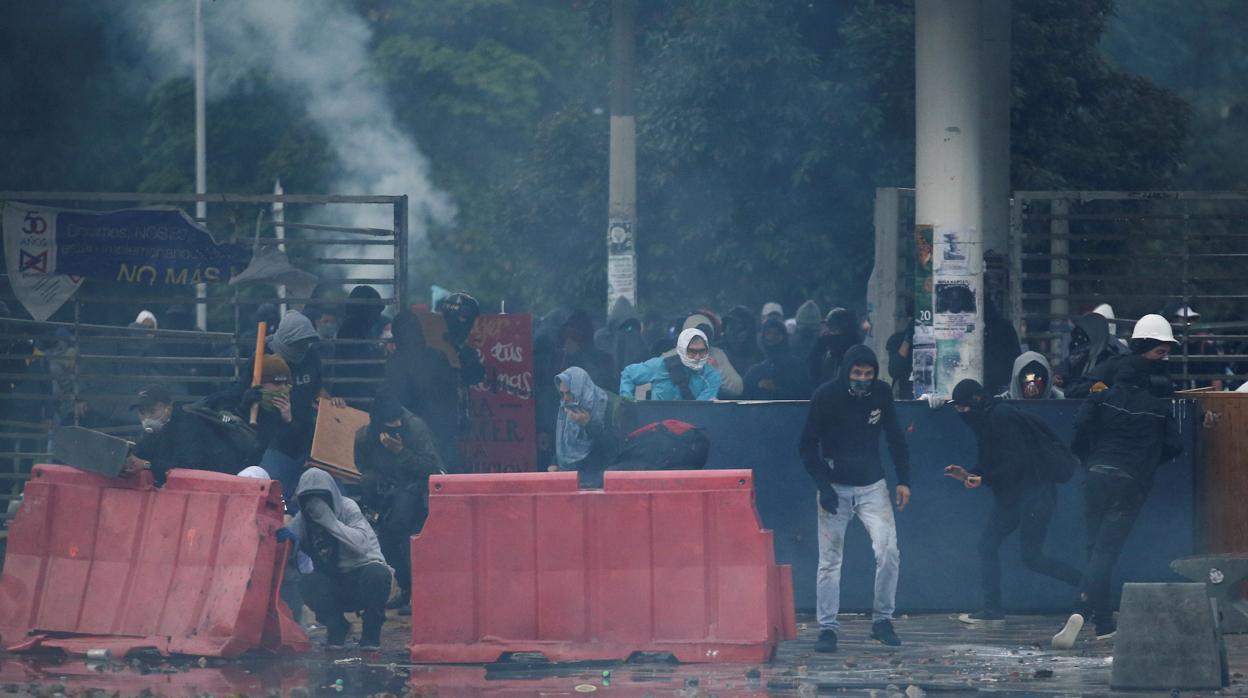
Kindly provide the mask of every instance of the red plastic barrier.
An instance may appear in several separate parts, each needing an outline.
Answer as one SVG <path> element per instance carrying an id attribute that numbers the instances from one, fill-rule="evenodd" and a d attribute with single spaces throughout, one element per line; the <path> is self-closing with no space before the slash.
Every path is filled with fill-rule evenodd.
<path id="1" fill-rule="evenodd" d="M 153 648 L 163 653 L 234 657 L 254 648 L 281 653 L 308 650 L 308 639 L 277 596 L 284 568 L 285 547 L 278 544 L 273 533 L 283 524 L 280 487 L 274 482 L 189 470 L 172 470 L 164 489 L 153 488 L 150 473 L 126 480 L 109 478 L 63 466 L 37 465 L 25 487 L 22 505 L 10 528 L 4 570 L 0 580 L 0 640 L 11 651 L 53 646 L 75 654 L 106 647 L 117 657 L 138 648 Z"/>
<path id="2" fill-rule="evenodd" d="M 576 490 L 577 473 L 436 476 L 431 479 L 430 515 L 421 535 L 413 538 L 412 659 L 424 662 L 489 662 L 508 652 L 541 652 L 554 661 L 625 658 L 634 652 L 669 652 L 682 661 L 763 662 L 772 656 L 779 640 L 795 638 L 791 569 L 776 565 L 771 531 L 762 530 L 754 505 L 752 473 L 746 469 L 712 471 L 606 472 L 603 490 Z"/>

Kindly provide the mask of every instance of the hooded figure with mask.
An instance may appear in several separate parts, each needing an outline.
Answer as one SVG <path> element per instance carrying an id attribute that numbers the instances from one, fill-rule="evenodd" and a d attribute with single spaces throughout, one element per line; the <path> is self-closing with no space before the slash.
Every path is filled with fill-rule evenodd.
<path id="1" fill-rule="evenodd" d="M 717 329 L 720 325 L 717 318 L 702 311 L 688 316 L 682 326 L 682 330 L 699 329 L 711 344 L 706 362 L 713 368 L 717 370 L 721 378 L 721 384 L 718 397 L 722 399 L 730 399 L 740 397 L 744 386 L 743 379 L 723 349 L 715 345 L 718 335 Z"/>
<path id="2" fill-rule="evenodd" d="M 434 442 L 443 465 L 450 472 L 461 472 L 462 461 L 459 446 L 459 386 L 457 373 L 444 353 L 428 346 L 420 317 L 410 310 L 404 310 L 397 315 L 391 325 L 396 351 L 388 358 L 384 372 L 385 389 L 395 396 L 400 405 L 421 420 L 432 431 Z"/>
<path id="3" fill-rule="evenodd" d="M 1065 396 L 1075 399 L 1087 397 L 1099 374 L 1098 367 L 1104 367 L 1120 356 L 1120 345 L 1109 336 L 1109 324 L 1105 317 L 1097 313 L 1089 313 L 1075 319 L 1068 343 L 1069 356 L 1056 367 Z"/>
<path id="4" fill-rule="evenodd" d="M 764 358 L 759 351 L 760 330 L 754 314 L 747 307 L 740 305 L 731 309 L 725 316 L 723 322 L 723 335 L 722 344 L 729 363 L 743 374 Z"/>
<path id="5" fill-rule="evenodd" d="M 594 384 L 587 372 L 579 367 L 570 367 L 559 374 L 555 381 L 560 398 L 560 406 L 555 435 L 557 469 L 561 471 L 576 471 L 582 487 L 601 487 L 603 473 L 619 453 L 634 420 L 628 405 L 619 396 L 611 394 Z"/>
<path id="6" fill-rule="evenodd" d="M 419 533 L 428 514 L 428 480 L 431 475 L 446 473 L 436 449 L 432 433 L 422 420 L 404 408 L 384 388 L 371 406 L 369 424 L 360 428 L 355 435 L 354 448 L 355 463 L 363 476 L 361 487 L 364 504 L 378 515 L 376 529 L 383 554 L 395 571 L 403 595 L 395 604 L 400 607 L 410 603 L 411 582 L 410 537 Z M 402 614 L 411 614 L 408 607 Z"/>
<path id="7" fill-rule="evenodd" d="M 1050 363 L 1044 355 L 1033 351 L 1026 351 L 1014 361 L 1013 374 L 1008 390 L 997 397 L 1013 400 L 1036 399 L 1064 399 L 1065 395 L 1054 383 L 1053 374 Z"/>
<path id="8" fill-rule="evenodd" d="M 1097 639 L 1112 637 L 1116 630 L 1111 586 L 1114 567 L 1152 487 L 1156 469 L 1183 452 L 1183 442 L 1167 391 L 1169 380 L 1156 374 L 1151 361 L 1142 354 L 1133 354 L 1119 369 L 1113 386 L 1090 396 L 1077 411 L 1072 449 L 1088 471 L 1084 486 L 1089 556 L 1079 587 L 1077 609 L 1051 643 L 1055 649 L 1071 649 L 1086 620 L 1095 622 Z"/>
<path id="9" fill-rule="evenodd" d="M 857 345 L 861 342 L 860 327 L 853 312 L 847 309 L 838 307 L 830 310 L 825 320 L 826 333 L 817 340 L 809 357 L 811 375 L 818 386 L 836 379 L 846 352 L 850 347 Z"/>
<path id="10" fill-rule="evenodd" d="M 846 529 L 852 517 L 860 518 L 871 540 L 876 560 L 872 638 L 888 645 L 901 645 L 892 625 L 899 568 L 899 557 L 895 521 L 879 447 L 882 431 L 897 472 L 896 503 L 898 511 L 904 511 L 911 494 L 909 486 L 910 462 L 905 436 L 899 425 L 889 385 L 878 379 L 879 363 L 873 351 L 862 344 L 847 348 L 836 379 L 819 387 L 812 396 L 799 447 L 801 460 L 817 486 L 819 558 L 817 582 L 817 616 L 821 631 L 815 648 L 819 653 L 837 650 L 838 613 L 840 606 L 840 579 Z"/>
<path id="11" fill-rule="evenodd" d="M 301 590 L 304 601 L 327 631 L 326 648 L 343 648 L 350 628 L 344 613 L 361 611 L 363 625 L 359 644 L 361 649 L 380 648 L 380 635 L 385 616 L 385 608 L 393 583 L 393 570 L 387 565 L 375 533 L 355 502 L 343 496 L 332 477 L 323 470 L 308 467 L 299 479 L 295 495 L 301 510 L 289 524 L 288 531 L 296 540 L 300 550 L 311 558 L 315 570 L 301 578 Z"/>
<path id="12" fill-rule="evenodd" d="M 626 400 L 635 400 L 637 386 L 650 385 L 649 400 L 714 400 L 719 393 L 722 381 L 721 372 L 707 362 L 710 350 L 706 334 L 702 330 L 690 328 L 680 332 L 675 350 L 667 352 L 658 357 L 625 367 L 621 374 L 620 385 L 620 397 Z"/>
<path id="13" fill-rule="evenodd" d="M 807 365 L 804 359 L 792 351 L 789 345 L 790 340 L 783 322 L 772 317 L 763 324 L 761 343 L 765 358 L 750 368 L 744 379 L 745 388 L 742 398 L 748 400 L 804 400 L 809 398 L 811 389 Z"/>
<path id="14" fill-rule="evenodd" d="M 969 624 L 1003 621 L 999 550 L 1005 539 L 1015 531 L 1019 531 L 1023 562 L 1028 568 L 1074 587 L 1080 582 L 1080 572 L 1070 565 L 1044 554 L 1044 544 L 1057 501 L 1056 484 L 1068 480 L 1075 467 L 1075 457 L 1053 431 L 1040 419 L 988 395 L 984 387 L 976 381 L 967 378 L 954 387 L 951 400 L 960 416 L 976 436 L 978 448 L 977 466 L 969 470 L 958 465 L 949 465 L 944 472 L 946 476 L 962 482 L 968 490 L 987 485 L 994 495 L 994 506 L 978 543 L 984 606 L 979 612 L 959 615 L 959 620 Z"/>
<path id="15" fill-rule="evenodd" d="M 134 456 L 149 463 L 156 484 L 163 485 L 170 470 L 177 468 L 200 470 L 230 474 L 236 473 L 242 465 L 243 454 L 233 452 L 204 419 L 187 412 L 182 404 L 176 404 L 169 392 L 163 385 L 153 384 L 144 387 L 138 391 L 135 402 L 129 407 L 138 414 L 144 434 L 134 449 Z"/>
<path id="16" fill-rule="evenodd" d="M 320 338 L 310 320 L 302 313 L 291 309 L 282 318 L 277 330 L 266 339 L 266 353 L 279 357 L 289 370 L 290 382 L 287 410 L 280 410 L 284 423 L 268 430 L 260 424 L 261 435 L 269 432 L 271 440 L 259 464 L 283 485 L 283 492 L 292 492 L 310 452 L 315 429 L 317 400 L 329 397 L 322 384 L 322 367 L 316 345 Z M 271 401 L 262 386 L 251 386 L 254 358 L 241 369 L 236 390 L 239 396 L 237 412 L 241 416 L 249 416 L 251 404 L 261 403 L 270 422 L 277 412 L 269 409 Z M 338 398 L 332 398 L 335 404 L 341 406 L 345 404 Z M 289 420 L 284 419 L 288 410 Z"/>

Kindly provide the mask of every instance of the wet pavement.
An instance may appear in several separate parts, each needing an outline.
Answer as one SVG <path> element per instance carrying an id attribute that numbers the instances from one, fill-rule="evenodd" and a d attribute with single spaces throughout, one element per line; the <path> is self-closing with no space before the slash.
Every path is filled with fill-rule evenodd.
<path id="1" fill-rule="evenodd" d="M 406 618 L 393 618 L 386 626 L 383 652 L 315 651 L 306 656 L 286 659 L 248 658 L 234 660 L 145 657 L 107 661 L 86 661 L 53 655 L 0 657 L 0 691 L 6 694 L 31 695 L 256 696 L 570 696 L 602 693 L 617 696 L 812 696 L 817 694 L 893 698 L 941 698 L 958 695 L 1007 694 L 1014 696 L 1130 696 L 1108 690 L 1113 642 L 1098 642 L 1086 631 L 1075 651 L 1052 652 L 1046 642 L 1065 619 L 1056 617 L 1015 617 L 1005 625 L 989 628 L 964 626 L 952 616 L 932 615 L 898 619 L 895 625 L 905 644 L 891 649 L 869 639 L 870 620 L 857 616 L 844 619 L 839 653 L 815 654 L 812 647 L 817 631 L 810 617 L 799 616 L 799 640 L 782 644 L 773 663 L 758 666 L 735 664 L 677 665 L 655 660 L 633 663 L 611 661 L 550 665 L 535 657 L 517 657 L 506 663 L 465 666 L 412 665 L 405 650 L 411 631 Z M 1248 636 L 1227 636 L 1233 684 L 1218 695 L 1248 695 Z M 323 642 L 323 631 L 311 632 L 314 643 Z"/>

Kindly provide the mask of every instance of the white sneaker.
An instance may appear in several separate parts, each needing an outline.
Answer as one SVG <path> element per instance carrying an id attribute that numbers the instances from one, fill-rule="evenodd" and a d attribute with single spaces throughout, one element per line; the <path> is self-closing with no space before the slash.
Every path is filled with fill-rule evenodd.
<path id="1" fill-rule="evenodd" d="M 1075 613 L 1070 616 L 1065 625 L 1060 632 L 1053 636 L 1051 644 L 1053 649 L 1066 650 L 1073 648 L 1085 621 L 1082 615 Z"/>

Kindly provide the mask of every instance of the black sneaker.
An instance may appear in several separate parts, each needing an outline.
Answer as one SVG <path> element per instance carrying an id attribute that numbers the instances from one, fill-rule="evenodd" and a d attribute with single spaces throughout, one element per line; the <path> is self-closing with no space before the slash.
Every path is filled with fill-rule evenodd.
<path id="1" fill-rule="evenodd" d="M 344 620 L 339 623 L 335 623 L 327 626 L 327 636 L 325 644 L 325 648 L 329 650 L 339 650 L 345 648 L 347 636 L 350 630 L 350 625 Z"/>
<path id="2" fill-rule="evenodd" d="M 1109 640 L 1114 638 L 1116 634 L 1116 622 L 1111 621 L 1107 623 L 1098 622 L 1095 626 L 1096 630 L 1096 639 L 1099 641 Z"/>
<path id="3" fill-rule="evenodd" d="M 830 629 L 822 629 L 814 647 L 816 652 L 825 653 L 829 653 L 836 652 L 838 648 L 838 640 L 837 631 Z"/>
<path id="4" fill-rule="evenodd" d="M 886 619 L 874 622 L 872 626 L 871 634 L 871 638 L 889 646 L 899 646 L 903 643 L 896 634 L 891 621 Z"/>
<path id="5" fill-rule="evenodd" d="M 1003 613 L 992 611 L 980 611 L 975 613 L 963 614 L 958 615 L 958 620 L 963 623 L 971 625 L 975 625 L 979 624 L 986 625 L 994 625 L 1004 623 L 1005 617 Z"/>

